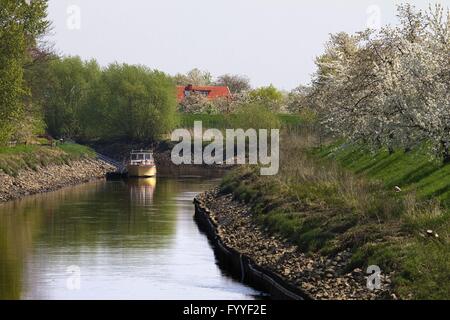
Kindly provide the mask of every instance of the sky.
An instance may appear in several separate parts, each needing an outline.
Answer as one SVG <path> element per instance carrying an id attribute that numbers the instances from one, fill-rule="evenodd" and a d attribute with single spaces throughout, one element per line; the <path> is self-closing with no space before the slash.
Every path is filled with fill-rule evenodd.
<path id="1" fill-rule="evenodd" d="M 52 22 L 52 30 L 48 40 L 60 55 L 78 55 L 85 59 L 95 58 L 103 67 L 114 62 L 143 65 L 171 74 L 184 73 L 194 68 L 210 71 L 213 76 L 229 73 L 249 76 L 253 87 L 266 86 L 272 84 L 283 90 L 290 90 L 301 84 L 308 84 L 315 70 L 314 59 L 323 52 L 325 43 L 331 34 L 343 31 L 351 33 L 388 24 L 396 24 L 396 4 L 409 3 L 426 10 L 430 2 L 450 7 L 450 0 L 308 0 L 125 0 L 49 0 L 49 18 Z"/>

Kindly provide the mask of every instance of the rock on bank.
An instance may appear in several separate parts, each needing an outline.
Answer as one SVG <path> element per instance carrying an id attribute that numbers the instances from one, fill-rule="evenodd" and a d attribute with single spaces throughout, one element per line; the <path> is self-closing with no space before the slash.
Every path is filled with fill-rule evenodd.
<path id="1" fill-rule="evenodd" d="M 59 189 L 63 187 L 74 185 L 105 177 L 106 173 L 113 170 L 113 167 L 103 161 L 95 159 L 80 159 L 82 160 L 71 161 L 70 164 L 53 164 L 43 167 L 39 167 L 35 170 L 28 169 L 19 171 L 16 176 L 10 176 L 0 171 L 0 202 L 3 202 L 23 197 L 23 196 L 51 191 Z"/>
<path id="2" fill-rule="evenodd" d="M 348 270 L 351 255 L 350 251 L 344 251 L 332 256 L 324 256 L 317 254 L 306 254 L 300 251 L 299 248 L 279 236 L 273 235 L 256 223 L 249 207 L 243 203 L 235 201 L 230 194 L 220 194 L 218 188 L 200 195 L 195 199 L 202 207 L 207 208 L 209 217 L 217 227 L 217 236 L 227 247 L 231 248 L 252 261 L 259 267 L 275 274 L 287 284 L 297 288 L 311 299 L 322 300 L 357 300 L 390 299 L 395 298 L 391 294 L 391 274 L 380 274 L 380 289 L 370 290 L 367 286 L 368 275 L 362 270 L 358 268 Z"/>

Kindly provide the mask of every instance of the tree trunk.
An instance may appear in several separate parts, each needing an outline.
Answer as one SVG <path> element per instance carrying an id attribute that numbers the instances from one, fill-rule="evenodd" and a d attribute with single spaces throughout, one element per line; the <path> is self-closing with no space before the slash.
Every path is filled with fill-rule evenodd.
<path id="1" fill-rule="evenodd" d="M 443 149 L 443 163 L 446 164 L 450 164 L 450 147 L 448 142 L 444 141 L 441 142 Z"/>
<path id="2" fill-rule="evenodd" d="M 449 147 L 446 147 L 444 150 L 444 155 L 443 160 L 444 164 L 450 164 L 450 151 Z"/>
<path id="3" fill-rule="evenodd" d="M 393 147 L 391 146 L 389 146 L 388 149 L 389 155 L 390 155 L 394 154 L 394 150 L 395 151 Z"/>
<path id="4" fill-rule="evenodd" d="M 394 147 L 392 146 L 392 142 L 394 138 L 394 134 L 392 133 L 390 133 L 389 136 L 389 145 L 388 147 L 389 155 L 392 155 L 394 152 Z"/>

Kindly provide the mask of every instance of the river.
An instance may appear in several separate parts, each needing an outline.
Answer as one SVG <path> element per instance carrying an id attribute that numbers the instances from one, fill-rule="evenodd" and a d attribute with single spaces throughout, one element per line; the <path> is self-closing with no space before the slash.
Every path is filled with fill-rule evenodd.
<path id="1" fill-rule="evenodd" d="M 160 178 L 123 181 L 98 181 L 64 189 L 54 192 L 32 196 L 0 205 L 0 299 L 254 299 L 260 297 L 260 293 L 234 280 L 218 266 L 212 249 L 205 235 L 201 233 L 193 219 L 194 208 L 192 201 L 195 195 L 215 185 L 218 181 L 205 178 Z"/>

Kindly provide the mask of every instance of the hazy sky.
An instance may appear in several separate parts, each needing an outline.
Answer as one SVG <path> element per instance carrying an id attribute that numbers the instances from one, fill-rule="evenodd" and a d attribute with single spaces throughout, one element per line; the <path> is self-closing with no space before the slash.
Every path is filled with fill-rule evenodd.
<path id="1" fill-rule="evenodd" d="M 396 23 L 395 8 L 397 4 L 407 2 L 422 8 L 428 7 L 429 0 L 398 1 L 394 0 L 167 0 L 50 0 L 49 15 L 53 25 L 51 40 L 59 53 L 66 55 L 79 55 L 84 59 L 95 58 L 103 65 L 116 61 L 144 65 L 172 74 L 179 72 L 183 73 L 195 67 L 209 71 L 215 76 L 226 73 L 244 74 L 250 77 L 253 86 L 259 86 L 273 84 L 282 89 L 291 89 L 302 83 L 308 83 L 315 68 L 313 59 L 323 51 L 323 46 L 330 34 L 341 31 L 354 32 L 373 26 Z M 450 8 L 450 0 L 430 0 L 442 4 Z"/>

